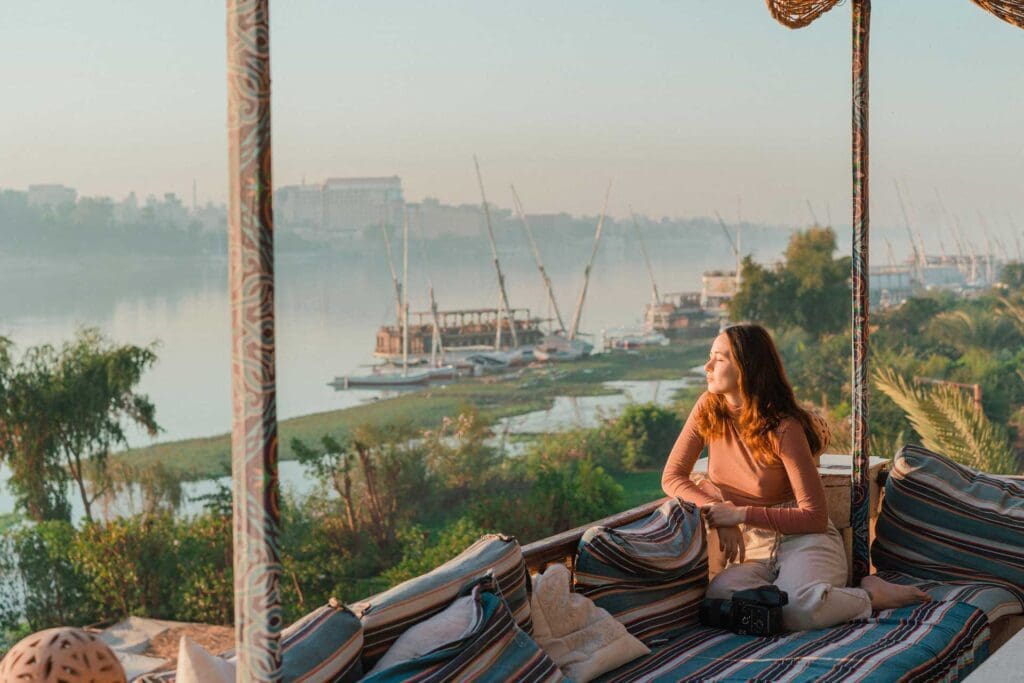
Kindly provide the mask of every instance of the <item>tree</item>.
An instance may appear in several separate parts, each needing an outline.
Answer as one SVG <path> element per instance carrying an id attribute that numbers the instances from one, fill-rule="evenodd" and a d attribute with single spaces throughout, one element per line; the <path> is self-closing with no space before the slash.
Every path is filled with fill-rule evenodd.
<path id="1" fill-rule="evenodd" d="M 835 234 L 830 228 L 812 228 L 793 234 L 784 255 L 785 262 L 770 269 L 755 263 L 749 256 L 744 259 L 741 270 L 741 284 L 739 290 L 730 303 L 729 313 L 732 320 L 747 320 L 759 322 L 778 331 L 798 326 L 816 337 L 843 331 L 849 324 L 850 287 L 849 283 L 850 257 L 832 258 L 837 248 Z"/>
<path id="2" fill-rule="evenodd" d="M 874 372 L 874 384 L 901 408 L 922 440 L 924 447 L 942 454 L 970 467 L 994 474 L 1017 474 L 1017 465 L 1005 427 L 993 423 L 973 405 L 962 390 L 946 385 L 928 388 L 907 381 L 893 370 L 887 369 Z"/>
<path id="3" fill-rule="evenodd" d="M 1024 290 L 1024 264 L 1018 263 L 1009 263 L 1004 265 L 1000 274 L 1000 280 L 1008 289 L 1019 291 Z"/>
<path id="4" fill-rule="evenodd" d="M 143 373 L 157 361 L 153 346 L 115 345 L 94 329 L 82 329 L 73 341 L 64 344 L 59 351 L 49 344 L 29 348 L 17 364 L 10 357 L 11 341 L 0 340 L 0 461 L 7 463 L 12 472 L 10 484 L 20 507 L 32 520 L 71 519 L 66 490 L 69 483 L 74 482 L 81 497 L 86 518 L 92 522 L 92 503 L 103 494 L 108 453 L 116 446 L 127 446 L 126 425 L 136 424 L 155 436 L 160 428 L 155 419 L 155 407 L 146 395 L 135 391 Z"/>
<path id="5" fill-rule="evenodd" d="M 423 502 L 428 490 L 424 448 L 413 441 L 418 434 L 408 423 L 396 423 L 383 426 L 366 424 L 358 427 L 342 442 L 327 434 L 322 437 L 320 450 L 293 438 L 292 446 L 301 464 L 325 486 L 329 486 L 338 497 L 336 512 L 341 532 L 349 542 L 358 542 L 358 537 L 365 532 L 383 553 L 388 554 L 395 550 L 398 528 L 412 516 L 418 507 L 409 501 Z"/>

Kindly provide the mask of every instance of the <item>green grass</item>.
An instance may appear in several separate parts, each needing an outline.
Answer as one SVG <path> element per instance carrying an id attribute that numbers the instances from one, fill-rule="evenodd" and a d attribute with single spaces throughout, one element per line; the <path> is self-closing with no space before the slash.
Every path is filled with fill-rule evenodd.
<path id="1" fill-rule="evenodd" d="M 342 437 L 357 425 L 408 422 L 419 428 L 430 428 L 467 406 L 476 407 L 483 419 L 493 422 L 501 418 L 550 408 L 556 396 L 612 395 L 616 390 L 603 386 L 605 381 L 676 379 L 703 360 L 707 351 L 707 342 L 693 344 L 646 349 L 638 353 L 603 354 L 570 364 L 523 370 L 517 377 L 506 379 L 491 377 L 465 379 L 450 385 L 344 409 L 312 414 L 279 422 L 279 459 L 288 461 L 296 457 L 291 445 L 293 438 L 315 444 L 325 434 Z M 190 481 L 226 475 L 230 470 L 230 434 L 162 443 L 133 449 L 114 455 L 135 466 L 144 466 L 158 462 Z"/>

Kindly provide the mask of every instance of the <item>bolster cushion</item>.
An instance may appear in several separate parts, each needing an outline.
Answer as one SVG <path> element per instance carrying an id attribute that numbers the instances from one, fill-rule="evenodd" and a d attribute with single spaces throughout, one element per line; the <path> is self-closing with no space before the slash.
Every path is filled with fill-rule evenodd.
<path id="1" fill-rule="evenodd" d="M 405 630 L 446 609 L 467 583 L 491 573 L 495 577 L 496 588 L 507 604 L 516 623 L 529 634 L 533 630 L 530 618 L 529 580 L 521 548 L 515 538 L 493 534 L 484 536 L 456 557 L 426 574 L 413 578 L 386 591 L 354 604 L 352 608 L 362 621 L 364 640 L 362 663 L 364 671 L 369 671 Z"/>
<path id="2" fill-rule="evenodd" d="M 587 530 L 579 543 L 575 577 L 575 591 L 589 598 L 623 624 L 629 632 L 649 646 L 665 641 L 681 629 L 696 622 L 708 582 L 708 560 L 706 539 L 698 508 L 690 503 L 671 498 L 645 519 L 617 528 L 595 526 Z"/>
<path id="3" fill-rule="evenodd" d="M 994 583 L 1015 594 L 1024 606 L 1024 482 L 977 471 L 916 445 L 906 445 L 896 454 L 891 472 L 886 481 L 884 496 L 871 551 L 873 563 L 878 569 L 894 571 L 924 579 L 973 581 Z"/>

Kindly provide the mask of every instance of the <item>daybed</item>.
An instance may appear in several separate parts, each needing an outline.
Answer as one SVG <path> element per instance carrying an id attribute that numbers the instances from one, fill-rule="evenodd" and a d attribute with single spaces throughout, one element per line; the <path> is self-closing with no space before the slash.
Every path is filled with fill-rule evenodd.
<path id="1" fill-rule="evenodd" d="M 440 568 L 350 606 L 326 606 L 287 631 L 283 641 L 285 668 L 297 674 L 285 680 L 355 681 L 370 672 L 369 681 L 432 680 L 566 680 L 554 661 L 531 638 L 530 578 L 550 563 L 563 563 L 573 571 L 574 591 L 594 601 L 651 651 L 597 678 L 601 681 L 900 681 L 963 680 L 1024 623 L 1024 481 L 978 473 L 918 447 L 907 446 L 895 457 L 885 482 L 872 551 L 873 565 L 888 580 L 917 584 L 934 597 L 931 603 L 877 612 L 869 618 L 826 629 L 762 638 L 740 636 L 699 624 L 696 613 L 708 581 L 707 541 L 698 510 L 690 504 L 667 498 L 521 548 L 513 538 L 488 535 Z M 390 668 L 373 669 L 402 633 L 447 609 L 460 594 L 475 611 L 474 625 L 447 643 Z M 139 680 L 174 680 L 168 675 Z"/>

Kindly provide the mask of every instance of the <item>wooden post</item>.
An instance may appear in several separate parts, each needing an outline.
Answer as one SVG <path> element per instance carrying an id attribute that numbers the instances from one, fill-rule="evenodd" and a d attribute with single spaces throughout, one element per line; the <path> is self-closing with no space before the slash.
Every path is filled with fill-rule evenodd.
<path id="1" fill-rule="evenodd" d="M 853 585 L 858 585 L 861 578 L 870 572 L 868 528 L 869 504 L 868 398 L 867 368 L 869 344 L 869 226 L 868 53 L 871 1 L 867 0 L 852 0 L 852 169 L 853 173 L 852 304 L 852 360 L 852 414 L 851 419 L 853 462 L 852 472 L 851 519 L 853 534 Z"/>
<path id="2" fill-rule="evenodd" d="M 279 636 L 282 625 L 279 588 L 281 571 L 278 541 L 280 519 L 277 450 L 272 191 L 271 176 L 271 101 L 268 0 L 227 0 L 229 197 L 229 277 L 232 323 L 232 377 L 233 419 L 232 442 L 234 586 L 237 680 L 277 683 L 282 676 Z"/>

